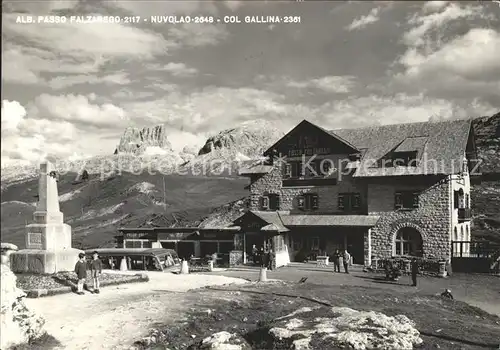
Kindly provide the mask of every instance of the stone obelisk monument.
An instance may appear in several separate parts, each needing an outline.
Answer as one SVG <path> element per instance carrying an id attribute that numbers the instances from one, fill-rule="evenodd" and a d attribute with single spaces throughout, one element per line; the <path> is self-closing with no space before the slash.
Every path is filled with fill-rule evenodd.
<path id="1" fill-rule="evenodd" d="M 25 272 L 50 274 L 62 271 L 73 271 L 75 264 L 78 259 L 78 254 L 83 252 L 72 247 L 71 227 L 63 222 L 64 214 L 60 211 L 56 175 L 53 165 L 49 162 L 45 162 L 40 165 L 40 171 L 38 195 L 39 197 L 36 209 L 33 216 L 33 223 L 26 226 L 26 233 L 25 237 L 26 249 L 21 250 L 11 254 L 11 268 L 13 272 Z"/>

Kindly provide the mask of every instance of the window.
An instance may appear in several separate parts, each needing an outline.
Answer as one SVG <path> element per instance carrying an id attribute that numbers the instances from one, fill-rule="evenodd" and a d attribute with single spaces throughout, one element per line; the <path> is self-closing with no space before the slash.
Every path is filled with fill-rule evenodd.
<path id="1" fill-rule="evenodd" d="M 303 175 L 303 171 L 302 162 L 294 162 L 292 163 L 291 164 L 291 177 L 302 177 Z"/>
<path id="2" fill-rule="evenodd" d="M 277 194 L 269 194 L 269 209 L 272 210 L 279 210 L 279 208 L 280 196 Z"/>
<path id="3" fill-rule="evenodd" d="M 338 197 L 338 209 L 344 211 L 356 211 L 361 209 L 361 197 L 359 193 L 340 193 Z"/>
<path id="4" fill-rule="evenodd" d="M 397 152 L 393 153 L 392 158 L 392 165 L 393 167 L 402 166 L 417 166 L 417 153 L 416 151 L 413 151 L 409 152 Z"/>
<path id="5" fill-rule="evenodd" d="M 418 208 L 419 206 L 419 194 L 418 192 L 408 191 L 403 191 L 399 192 L 395 192 L 395 209 L 407 209 Z"/>
<path id="6" fill-rule="evenodd" d="M 289 178 L 292 177 L 292 164 L 290 163 L 286 163 L 285 165 L 284 176 L 285 178 Z"/>
<path id="7" fill-rule="evenodd" d="M 422 241 L 419 233 L 415 229 L 411 228 L 404 228 L 397 232 L 395 243 L 395 255 L 402 256 L 422 256 Z"/>
<path id="8" fill-rule="evenodd" d="M 267 196 L 262 196 L 260 199 L 260 205 L 261 209 L 266 210 L 269 208 L 269 197 Z"/>
<path id="9" fill-rule="evenodd" d="M 470 208 L 470 199 L 469 194 L 465 194 L 465 208 Z"/>
<path id="10" fill-rule="evenodd" d="M 148 240 L 131 239 L 127 239 L 125 242 L 125 248 L 151 248 L 153 243 Z"/>
<path id="11" fill-rule="evenodd" d="M 454 191 L 454 209 L 468 208 L 469 206 L 469 194 L 464 194 L 464 193 L 463 189 L 459 189 Z"/>
<path id="12" fill-rule="evenodd" d="M 464 229 L 463 225 L 461 228 L 461 235 L 460 240 L 463 241 L 465 240 Z"/>
<path id="13" fill-rule="evenodd" d="M 319 199 L 317 194 L 312 194 L 308 193 L 298 197 L 298 207 L 299 209 L 308 210 L 314 210 L 319 208 Z"/>
<path id="14" fill-rule="evenodd" d="M 279 206 L 280 198 L 279 194 L 267 194 L 267 193 L 261 197 L 260 198 L 260 209 L 263 210 L 279 210 Z"/>

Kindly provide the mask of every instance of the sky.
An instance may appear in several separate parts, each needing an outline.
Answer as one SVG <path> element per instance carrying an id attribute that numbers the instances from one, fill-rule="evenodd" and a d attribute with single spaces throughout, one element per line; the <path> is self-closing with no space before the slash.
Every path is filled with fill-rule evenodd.
<path id="1" fill-rule="evenodd" d="M 112 154 L 125 128 L 164 125 L 175 150 L 202 146 L 207 136 L 249 120 L 264 119 L 273 122 L 285 132 L 304 119 L 329 129 L 491 115 L 500 110 L 500 4 L 489 1 L 460 2 L 320 1 L 285 2 L 273 1 L 82 1 L 3 2 L 2 22 L 2 165 L 34 162 L 48 154 L 72 159 L 92 155 Z M 246 16 L 300 16 L 300 23 L 223 23 L 224 16 L 237 16 L 244 22 Z M 151 16 L 211 16 L 221 23 L 151 23 Z M 71 23 L 69 17 L 88 15 L 121 16 L 121 23 Z M 67 16 L 67 23 L 16 23 L 18 18 L 29 16 Z M 139 23 L 123 23 L 125 16 L 139 16 Z"/>

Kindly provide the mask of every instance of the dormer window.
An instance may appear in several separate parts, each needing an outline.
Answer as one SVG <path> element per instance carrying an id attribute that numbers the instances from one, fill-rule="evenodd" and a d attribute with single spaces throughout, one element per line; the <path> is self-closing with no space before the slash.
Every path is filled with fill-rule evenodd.
<path id="1" fill-rule="evenodd" d="M 404 166 L 406 167 L 411 166 L 417 166 L 417 153 L 416 151 L 412 151 L 410 152 L 394 152 L 392 155 L 392 165 L 393 167 Z"/>

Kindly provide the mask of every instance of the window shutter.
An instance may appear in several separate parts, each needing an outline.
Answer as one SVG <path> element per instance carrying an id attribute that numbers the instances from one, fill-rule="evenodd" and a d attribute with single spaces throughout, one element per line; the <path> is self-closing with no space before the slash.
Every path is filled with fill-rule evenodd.
<path id="1" fill-rule="evenodd" d="M 457 209 L 459 208 L 459 193 L 458 191 L 454 191 L 454 208 Z"/>
<path id="2" fill-rule="evenodd" d="M 413 208 L 418 208 L 419 206 L 419 194 L 418 192 L 414 192 L 413 195 Z"/>
<path id="3" fill-rule="evenodd" d="M 402 193 L 398 192 L 396 192 L 395 195 L 395 209 L 401 209 L 403 207 L 402 198 Z"/>
<path id="4" fill-rule="evenodd" d="M 359 209 L 361 206 L 361 201 L 360 194 L 354 194 L 353 197 L 353 206 L 352 204 L 353 209 Z"/>
<path id="5" fill-rule="evenodd" d="M 338 209 L 343 210 L 345 209 L 345 199 L 344 195 L 339 194 L 338 199 Z"/>
<path id="6" fill-rule="evenodd" d="M 300 209 L 304 209 L 305 205 L 305 197 L 303 196 L 299 196 L 297 200 L 298 200 L 298 208 Z"/>
<path id="7" fill-rule="evenodd" d="M 296 163 L 297 169 L 297 173 L 298 177 L 300 177 L 304 176 L 304 174 L 303 169 L 304 171 L 302 164 L 302 162 L 298 162 Z"/>
<path id="8" fill-rule="evenodd" d="M 269 195 L 269 209 L 274 210 L 279 210 L 279 195 L 277 194 L 271 194 L 273 195 Z"/>
<path id="9" fill-rule="evenodd" d="M 289 178 L 292 176 L 292 164 L 288 163 L 286 163 L 284 167 L 284 177 Z"/>
<path id="10" fill-rule="evenodd" d="M 269 197 L 265 196 L 262 196 L 261 199 L 261 205 L 262 209 L 268 209 L 269 205 Z"/>
<path id="11" fill-rule="evenodd" d="M 465 208 L 470 208 L 470 199 L 469 194 L 466 194 L 465 197 Z"/>
<path id="12" fill-rule="evenodd" d="M 312 209 L 318 209 L 319 207 L 319 199 L 318 195 L 313 195 L 311 196 L 312 204 Z"/>

